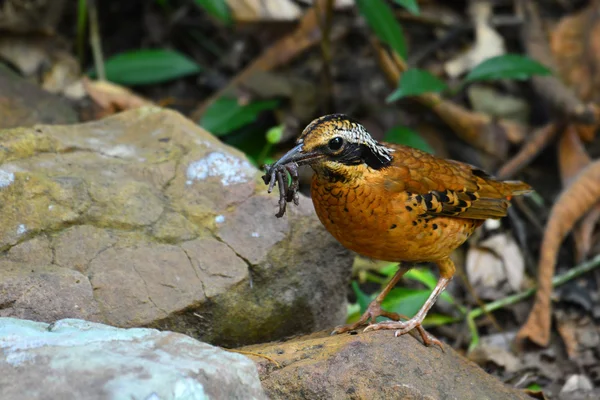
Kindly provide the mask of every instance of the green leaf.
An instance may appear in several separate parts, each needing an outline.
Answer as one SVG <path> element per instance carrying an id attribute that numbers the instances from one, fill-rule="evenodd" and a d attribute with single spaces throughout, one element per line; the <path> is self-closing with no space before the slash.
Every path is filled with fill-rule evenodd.
<path id="1" fill-rule="evenodd" d="M 372 298 L 361 290 L 359 286 L 357 281 L 353 280 L 351 283 L 352 288 L 357 298 L 357 303 L 359 304 L 360 308 L 360 314 L 364 313 L 367 309 L 369 305 L 372 300 Z"/>
<path id="2" fill-rule="evenodd" d="M 433 290 L 436 285 L 438 280 L 433 273 L 429 270 L 425 268 L 413 268 L 407 272 L 404 276 L 405 278 L 415 280 L 425 285 L 428 289 Z"/>
<path id="3" fill-rule="evenodd" d="M 398 126 L 387 131 L 384 137 L 384 141 L 391 143 L 400 144 L 408 146 L 422 150 L 431 154 L 434 154 L 433 150 L 427 142 L 416 132 L 406 127 Z"/>
<path id="4" fill-rule="evenodd" d="M 382 308 L 391 312 L 395 312 L 410 317 L 414 316 L 425 302 L 432 291 L 425 289 L 416 289 L 401 287 L 391 289 L 390 293 L 386 297 L 382 304 Z"/>
<path id="5" fill-rule="evenodd" d="M 390 103 L 407 96 L 414 96 L 430 92 L 440 92 L 446 89 L 447 85 L 437 77 L 424 70 L 413 68 L 404 72 L 399 80 L 398 87 L 393 93 L 388 96 L 386 102 Z"/>
<path id="6" fill-rule="evenodd" d="M 411 13 L 415 15 L 419 15 L 420 12 L 417 0 L 394 0 L 396 3 L 405 8 Z"/>
<path id="7" fill-rule="evenodd" d="M 280 142 L 283 135 L 283 130 L 284 126 L 283 125 L 279 125 L 271 128 L 267 131 L 266 136 L 267 142 L 271 144 L 277 144 Z"/>
<path id="8" fill-rule="evenodd" d="M 231 16 L 230 11 L 227 5 L 226 0 L 195 0 L 195 2 L 198 6 L 202 8 L 208 13 L 222 22 L 227 25 L 231 24 L 232 20 Z"/>
<path id="9" fill-rule="evenodd" d="M 533 383 L 527 386 L 527 390 L 528 390 L 536 392 L 542 391 L 542 389 L 540 385 L 536 383 Z"/>
<path id="10" fill-rule="evenodd" d="M 201 67 L 196 63 L 184 55 L 175 51 L 164 49 L 148 49 L 125 52 L 118 54 L 108 59 L 105 64 L 105 69 L 107 80 L 124 85 L 136 85 L 153 84 L 163 82 L 190 75 L 195 74 L 201 71 Z M 92 75 L 96 74 L 92 71 Z"/>
<path id="11" fill-rule="evenodd" d="M 360 12 L 366 20 L 370 27 L 381 40 L 389 45 L 397 54 L 405 60 L 407 56 L 407 52 L 405 38 L 401 27 L 395 18 L 392 9 L 386 4 L 384 0 L 355 0 Z"/>
<path id="12" fill-rule="evenodd" d="M 266 110 L 270 110 L 276 108 L 279 103 L 277 100 L 269 100 L 255 101 L 245 105 L 241 105 L 236 99 L 228 98 L 219 98 L 210 105 L 206 110 L 199 123 L 204 128 L 216 136 L 220 136 L 225 135 L 250 123 L 254 122 L 260 113 Z"/>
<path id="13" fill-rule="evenodd" d="M 466 76 L 465 81 L 469 82 L 485 80 L 512 79 L 524 80 L 529 78 L 534 75 L 548 75 L 552 73 L 547 67 L 530 58 L 516 54 L 507 54 L 487 59 L 478 65 Z"/>

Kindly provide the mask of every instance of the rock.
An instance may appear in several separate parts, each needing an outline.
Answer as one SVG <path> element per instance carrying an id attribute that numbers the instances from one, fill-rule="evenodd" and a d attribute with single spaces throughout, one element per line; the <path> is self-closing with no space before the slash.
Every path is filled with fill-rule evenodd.
<path id="1" fill-rule="evenodd" d="M 0 129 L 24 126 L 31 126 L 37 123 L 56 124 L 77 122 L 78 118 L 74 110 L 65 99 L 53 94 L 46 92 L 33 83 L 27 81 L 4 65 L 0 63 Z"/>
<path id="2" fill-rule="evenodd" d="M 145 328 L 121 329 L 75 319 L 64 319 L 51 324 L 8 318 L 0 318 L 0 386 L 3 400 L 38 399 L 210 399 L 266 399 L 254 364 L 247 358 L 239 354 L 228 352 L 177 333 L 165 332 Z"/>
<path id="3" fill-rule="evenodd" d="M 277 362 L 279 366 L 264 358 L 251 356 L 257 365 L 263 386 L 270 399 L 430 399 L 491 400 L 530 399 L 525 393 L 507 386 L 455 352 L 451 347 L 446 345 L 443 353 L 438 347 L 427 347 L 409 334 L 396 338 L 393 331 L 376 331 L 356 335 L 346 334 L 331 336 L 324 332 L 302 337 L 286 342 L 246 346 L 243 350 L 268 356 Z"/>
<path id="4" fill-rule="evenodd" d="M 238 151 L 226 145 L 178 113 L 157 108 L 141 108 L 88 124 L 65 126 L 39 126 L 1 131 L 3 150 L 0 154 L 0 316 L 25 318 L 50 323 L 62 318 L 79 318 L 121 327 L 151 327 L 184 333 L 207 342 L 230 346 L 275 340 L 290 335 L 333 327 L 344 321 L 346 292 L 353 257 L 324 230 L 316 217 L 310 200 L 302 196 L 299 207 L 290 207 L 286 218 L 276 219 L 277 195 L 269 196 L 257 170 Z"/>

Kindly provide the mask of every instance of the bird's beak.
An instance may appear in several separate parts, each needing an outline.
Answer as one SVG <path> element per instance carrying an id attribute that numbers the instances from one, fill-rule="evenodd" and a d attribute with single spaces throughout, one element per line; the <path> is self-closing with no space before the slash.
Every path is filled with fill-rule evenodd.
<path id="1" fill-rule="evenodd" d="M 273 168 L 291 163 L 295 163 L 299 165 L 309 164 L 312 161 L 322 157 L 323 155 L 318 152 L 305 152 L 302 150 L 303 146 L 303 143 L 300 143 L 293 148 L 289 151 L 276 162 L 272 167 Z"/>

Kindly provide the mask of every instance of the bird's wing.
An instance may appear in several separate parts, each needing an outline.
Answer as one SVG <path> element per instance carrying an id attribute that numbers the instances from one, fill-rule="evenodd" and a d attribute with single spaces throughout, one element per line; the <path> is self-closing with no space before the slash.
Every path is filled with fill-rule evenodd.
<path id="1" fill-rule="evenodd" d="M 404 146 L 387 145 L 395 150 L 393 154 L 394 158 L 392 165 L 385 169 L 383 184 L 388 191 L 397 193 L 404 192 L 408 193 L 406 206 L 418 210 L 421 217 L 446 216 L 478 219 L 497 218 L 506 216 L 511 196 L 527 193 L 531 190 L 530 186 L 524 183 L 516 181 L 498 181 L 477 167 L 456 161 L 440 159 L 422 151 Z"/>

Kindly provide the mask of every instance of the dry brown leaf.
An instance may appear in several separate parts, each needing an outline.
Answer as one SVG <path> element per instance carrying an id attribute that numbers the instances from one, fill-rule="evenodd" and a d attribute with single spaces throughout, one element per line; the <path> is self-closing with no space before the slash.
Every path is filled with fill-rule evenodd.
<path id="1" fill-rule="evenodd" d="M 92 100 L 102 109 L 97 118 L 99 118 L 114 114 L 122 111 L 154 104 L 149 100 L 145 99 L 135 94 L 130 90 L 116 84 L 105 81 L 92 81 L 84 76 L 83 81 L 85 89 Z"/>
<path id="2" fill-rule="evenodd" d="M 600 201 L 600 160 L 596 160 L 583 170 L 572 182 L 569 186 L 564 189 L 552 208 L 543 237 L 538 268 L 538 285 L 534 305 L 525 324 L 520 330 L 517 336 L 518 341 L 528 339 L 541 346 L 547 346 L 550 339 L 552 279 L 554 275 L 558 250 L 563 240 L 578 220 Z"/>
<path id="3" fill-rule="evenodd" d="M 301 17 L 302 11 L 300 7 L 290 0 L 227 0 L 227 3 L 231 10 L 235 20 L 239 22 L 293 21 Z"/>
<path id="4" fill-rule="evenodd" d="M 521 363 L 519 359 L 509 351 L 500 347 L 483 344 L 482 343 L 468 354 L 468 358 L 472 361 L 483 367 L 485 367 L 489 362 L 503 368 L 508 373 L 513 373 L 517 371 L 521 368 Z"/>
<path id="5" fill-rule="evenodd" d="M 600 1 L 592 0 L 588 6 L 575 14 L 564 16 L 551 33 L 550 40 L 550 46 L 556 66 L 556 70 L 565 83 L 570 86 L 582 101 L 598 102 L 600 98 L 600 76 L 597 72 L 600 67 Z"/>
<path id="6" fill-rule="evenodd" d="M 580 172 L 591 163 L 591 159 L 585 149 L 576 128 L 570 125 L 563 133 L 559 142 L 559 165 L 563 187 L 567 187 Z M 579 221 L 574 229 L 574 236 L 576 248 L 576 256 L 575 260 L 578 264 L 586 259 L 593 244 L 592 239 L 595 227 L 600 219 L 600 203 L 599 203 Z"/>

